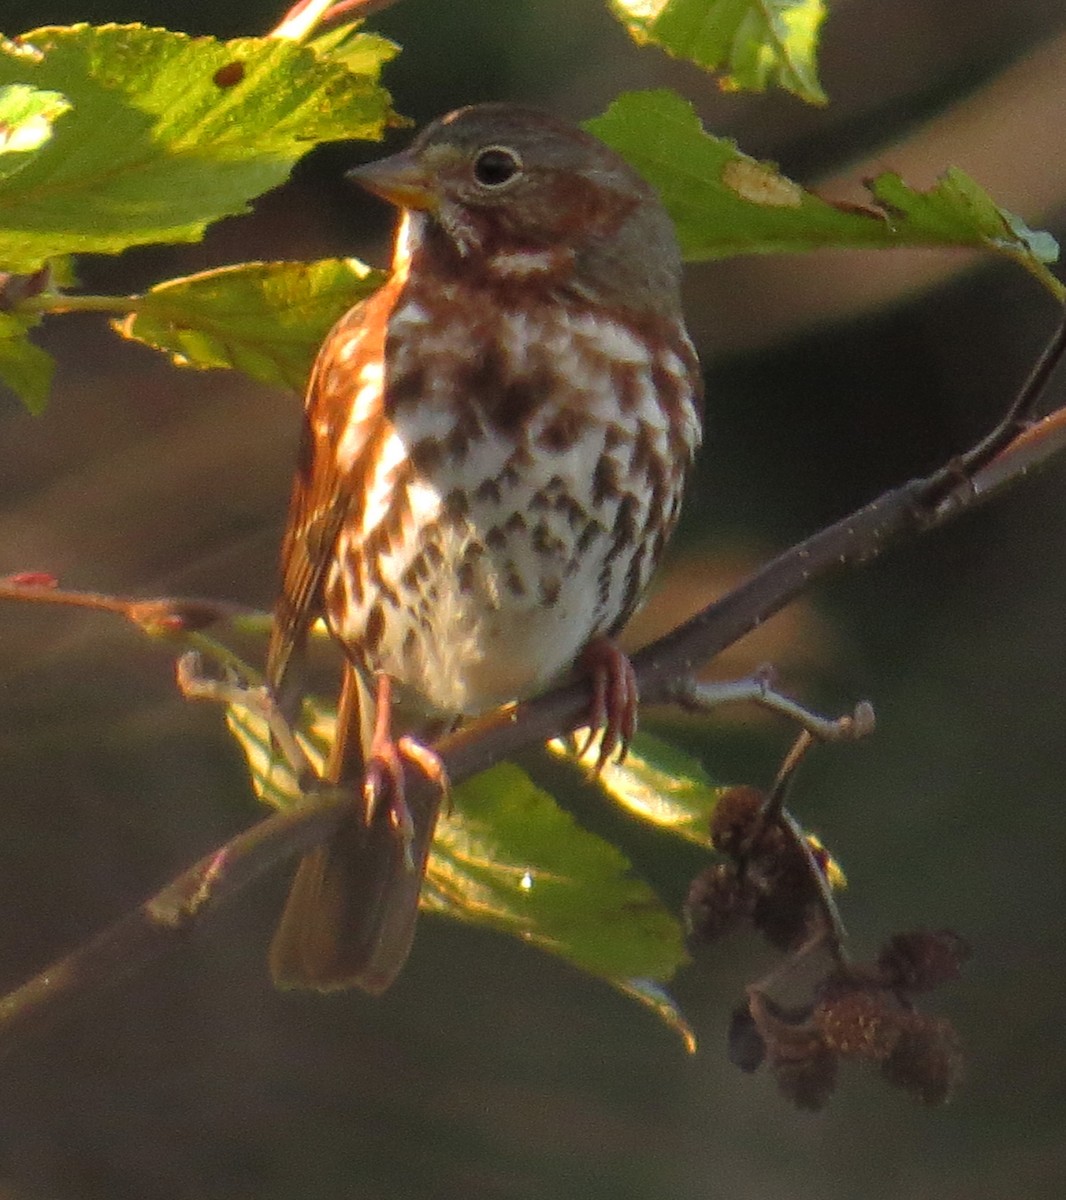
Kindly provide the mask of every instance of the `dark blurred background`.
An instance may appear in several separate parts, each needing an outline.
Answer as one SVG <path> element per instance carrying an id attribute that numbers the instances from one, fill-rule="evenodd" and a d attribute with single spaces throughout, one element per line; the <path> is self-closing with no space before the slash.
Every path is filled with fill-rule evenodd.
<path id="1" fill-rule="evenodd" d="M 881 726 L 865 744 L 821 750 L 804 769 L 794 804 L 836 851 L 852 880 L 843 904 L 856 954 L 868 957 L 891 931 L 923 925 L 956 927 L 976 948 L 966 979 L 938 999 L 967 1044 L 968 1074 L 953 1104 L 930 1112 L 855 1069 L 822 1115 L 796 1113 L 763 1076 L 745 1077 L 724 1062 L 729 1010 L 767 959 L 742 939 L 725 942 L 678 978 L 676 990 L 702 1041 L 694 1058 L 647 1014 L 560 963 L 497 936 L 425 919 L 408 969 L 384 999 L 279 995 L 269 987 L 263 954 L 286 887 L 282 874 L 251 890 L 206 932 L 3 1064 L 0 1086 L 0 1197 L 69 1200 L 483 1196 L 797 1200 L 1050 1197 L 1066 1194 L 1066 1090 L 1062 1019 L 1066 956 L 1066 739 L 1062 736 L 1066 524 L 1061 466 L 1025 483 L 995 505 L 814 594 L 729 659 L 737 671 L 773 657 L 791 689 L 830 712 L 871 698 Z M 643 629 L 675 621 L 750 564 L 967 445 L 992 424 L 1055 323 L 1054 304 L 1017 267 L 960 256 L 898 253 L 743 260 L 691 269 L 688 306 L 709 376 L 709 438 L 673 561 Z M 407 47 L 386 75 L 400 110 L 420 121 L 462 102 L 512 97 L 584 119 L 626 87 L 672 85 L 693 99 L 711 127 L 833 197 L 857 198 L 856 180 L 886 166 L 924 187 L 949 163 L 964 167 L 1030 222 L 1066 234 L 1066 22 L 1055 0 L 853 0 L 835 5 L 824 34 L 825 112 L 783 96 L 725 96 L 698 70 L 632 46 L 598 0 L 405 0 L 371 22 Z M 9 606 L 0 611 L 0 987 L 15 986 L 258 815 L 218 712 L 177 698 L 169 654 L 107 617 Z M 74 586 L 139 594 L 198 593 L 268 606 L 294 445 L 298 400 L 226 374 L 180 373 L 143 348 L 119 342 L 97 318 L 54 318 L 40 338 L 61 361 L 51 408 L 38 420 L 0 396 L 0 573 L 39 568 Z M 113 292 L 240 259 L 354 254 L 385 262 L 389 215 L 345 189 L 340 172 L 377 151 L 354 145 L 319 150 L 248 217 L 221 223 L 200 246 L 145 250 L 80 266 L 86 288 Z M 4 33 L 48 22 L 135 20 L 224 37 L 266 31 L 281 14 L 263 3 L 7 2 Z M 700 724 L 659 718 L 723 779 L 768 782 L 791 731 L 746 713 Z M 678 903 L 701 857 L 620 823 L 629 854 Z"/>

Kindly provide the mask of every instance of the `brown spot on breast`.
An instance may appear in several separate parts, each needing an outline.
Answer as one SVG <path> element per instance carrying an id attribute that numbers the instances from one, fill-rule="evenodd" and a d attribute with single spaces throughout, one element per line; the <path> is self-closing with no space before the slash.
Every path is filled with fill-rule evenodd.
<path id="1" fill-rule="evenodd" d="M 442 507 L 445 514 L 454 520 L 463 520 L 469 515 L 469 499 L 464 489 L 453 489 L 444 499 Z"/>
<path id="2" fill-rule="evenodd" d="M 456 425 L 443 441 L 442 446 L 453 460 L 461 460 L 465 458 L 471 441 L 471 435 L 460 425 Z"/>
<path id="3" fill-rule="evenodd" d="M 612 565 L 610 557 L 602 564 L 597 583 L 597 599 L 595 623 L 598 627 L 607 612 L 613 576 Z"/>
<path id="4" fill-rule="evenodd" d="M 552 556 L 558 554 L 566 548 L 565 543 L 551 531 L 549 527 L 543 522 L 539 522 L 532 530 L 531 540 L 533 548 L 536 552 L 548 556 Z"/>
<path id="5" fill-rule="evenodd" d="M 526 593 L 526 587 L 521 577 L 512 564 L 509 564 L 505 579 L 505 583 L 507 588 L 512 595 L 518 598 L 523 597 Z"/>
<path id="6" fill-rule="evenodd" d="M 401 583 L 406 587 L 412 590 L 418 585 L 419 581 L 428 575 L 429 569 L 426 552 L 424 551 L 415 556 L 401 577 Z"/>
<path id="7" fill-rule="evenodd" d="M 515 380 L 505 386 L 499 396 L 498 402 L 488 414 L 491 423 L 501 432 L 514 433 L 527 425 L 533 412 L 543 403 L 546 396 L 550 394 L 554 382 L 547 372 L 539 372 L 529 377 Z"/>
<path id="8" fill-rule="evenodd" d="M 666 509 L 668 505 L 665 486 L 661 481 L 657 481 L 651 485 L 647 510 L 641 535 L 645 537 L 662 523 Z"/>
<path id="9" fill-rule="evenodd" d="M 475 491 L 474 495 L 476 500 L 496 504 L 501 503 L 501 489 L 499 484 L 494 478 L 489 478 L 482 482 Z"/>
<path id="10" fill-rule="evenodd" d="M 373 655 L 377 650 L 383 637 L 385 629 L 385 621 L 383 609 L 380 603 L 374 602 L 368 614 L 363 635 L 363 652 L 368 655 Z"/>
<path id="11" fill-rule="evenodd" d="M 643 564 L 648 544 L 642 542 L 637 545 L 631 558 L 625 581 L 621 609 L 609 631 L 612 635 L 623 626 L 635 609 L 642 593 L 644 581 Z"/>
<path id="12" fill-rule="evenodd" d="M 575 557 L 580 557 L 587 553 L 594 542 L 604 531 L 602 526 L 598 522 L 589 521 L 580 535 L 575 546 Z"/>
<path id="13" fill-rule="evenodd" d="M 417 362 L 409 368 L 386 380 L 384 401 L 386 412 L 391 416 L 399 409 L 410 406 L 423 398 L 427 390 L 427 374 L 425 366 Z M 390 348 L 387 343 L 387 356 Z"/>
<path id="14" fill-rule="evenodd" d="M 456 372 L 456 393 L 467 398 L 470 404 L 481 412 L 490 427 L 504 433 L 512 433 L 527 423 L 531 414 L 551 391 L 553 379 L 546 369 L 538 369 L 516 377 L 500 347 L 490 343 L 480 359 Z"/>
<path id="15" fill-rule="evenodd" d="M 643 368 L 630 363 L 620 364 L 612 365 L 611 374 L 612 386 L 620 410 L 624 413 L 631 413 L 638 408 L 644 391 L 643 382 Z"/>
<path id="16" fill-rule="evenodd" d="M 431 437 L 416 442 L 409 450 L 409 459 L 414 470 L 419 475 L 426 476 L 434 474 L 439 468 L 445 456 L 445 448 L 437 438 Z"/>
<path id="17" fill-rule="evenodd" d="M 382 555 L 374 551 L 370 544 L 374 540 L 373 536 L 368 538 L 363 550 L 362 558 L 367 574 L 368 584 L 377 594 L 380 601 L 388 604 L 394 608 L 400 608 L 400 599 L 393 587 L 384 578 L 381 572 L 380 566 Z"/>
<path id="18" fill-rule="evenodd" d="M 556 577 L 542 577 L 539 582 L 539 593 L 541 602 L 548 607 L 554 606 L 558 601 L 561 590 L 561 581 Z"/>
<path id="19" fill-rule="evenodd" d="M 605 500 L 617 496 L 619 492 L 618 468 L 614 458 L 607 454 L 602 454 L 598 460 L 593 475 L 593 484 L 592 497 L 594 504 L 601 507 Z"/>
<path id="20" fill-rule="evenodd" d="M 573 531 L 578 528 L 585 522 L 587 515 L 583 505 L 574 497 L 565 493 L 561 493 L 554 498 L 554 508 L 565 516 L 568 524 Z"/>
<path id="21" fill-rule="evenodd" d="M 574 405 L 560 409 L 543 428 L 537 440 L 538 445 L 551 452 L 561 453 L 571 448 L 577 441 L 585 429 L 587 422 L 582 413 Z"/>
<path id="22" fill-rule="evenodd" d="M 638 505 L 636 498 L 628 493 L 619 504 L 612 532 L 612 555 L 617 554 L 621 548 L 634 543 L 638 540 L 637 533 L 636 512 Z"/>
<path id="23" fill-rule="evenodd" d="M 647 422 L 639 421 L 636 434 L 632 441 L 629 469 L 634 476 L 644 473 L 650 483 L 661 481 L 665 473 L 665 466 L 661 454 L 657 451 L 654 432 Z"/>

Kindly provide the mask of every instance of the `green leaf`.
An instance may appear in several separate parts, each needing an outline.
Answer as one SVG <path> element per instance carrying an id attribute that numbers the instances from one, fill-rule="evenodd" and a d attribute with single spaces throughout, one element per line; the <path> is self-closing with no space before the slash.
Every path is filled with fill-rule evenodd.
<path id="1" fill-rule="evenodd" d="M 59 92 L 36 89 L 24 84 L 11 84 L 0 87 L 0 177 L 6 177 L 25 166 L 32 154 L 51 138 L 55 121 L 71 108 L 69 101 Z"/>
<path id="2" fill-rule="evenodd" d="M 46 404 L 55 367 L 52 357 L 28 340 L 28 329 L 36 320 L 27 321 L 13 314 L 0 312 L 0 381 L 14 392 L 32 413 L 39 414 Z"/>
<path id="3" fill-rule="evenodd" d="M 423 909 L 498 930 L 557 955 L 612 984 L 654 1011 L 691 1045 L 693 1037 L 675 1003 L 659 985 L 687 961 L 680 924 L 648 885 L 631 875 L 628 862 L 617 848 L 583 829 L 519 768 L 503 763 L 453 789 L 451 809 L 440 817 L 422 891 Z M 254 788 L 261 799 L 279 808 L 301 802 L 293 771 L 272 752 L 266 722 L 258 715 L 231 705 L 226 722 L 247 756 Z M 313 763 L 319 767 L 332 735 L 333 716 L 319 705 L 307 703 L 300 738 Z"/>
<path id="4" fill-rule="evenodd" d="M 743 155 L 731 141 L 706 134 L 690 104 L 669 90 L 622 94 L 601 117 L 587 123 L 587 128 L 622 154 L 658 190 L 677 227 L 682 252 L 689 260 L 703 260 L 744 253 L 784 253 L 826 248 L 951 247 L 990 250 L 1018 261 L 1061 300 L 1064 287 L 1045 265 L 1057 257 L 1057 247 L 1050 235 L 1029 231 L 1015 216 L 997 207 L 991 197 L 960 171 L 951 168 L 927 193 L 908 188 L 896 175 L 884 174 L 869 185 L 879 209 L 831 204 L 779 173 L 775 167 Z"/>
<path id="5" fill-rule="evenodd" d="M 347 70 L 375 81 L 379 78 L 382 67 L 400 53 L 400 46 L 379 34 L 358 32 L 361 21 L 339 26 L 320 35 L 308 44 L 321 59 L 345 66 Z"/>
<path id="6" fill-rule="evenodd" d="M 997 206 L 989 194 L 961 170 L 951 167 L 928 192 L 917 192 L 909 188 L 898 175 L 887 171 L 868 183 L 872 194 L 884 207 L 894 224 L 921 231 L 945 245 L 979 245 L 1013 258 L 1035 274 L 1061 299 L 1063 284 L 1043 267 L 1058 260 L 1059 246 L 1048 232 L 1031 230 L 1019 217 Z"/>
<path id="7" fill-rule="evenodd" d="M 454 788 L 452 813 L 440 821 L 427 873 L 425 906 L 458 918 L 492 926 L 560 955 L 583 969 L 613 982 L 642 977 L 665 980 L 686 960 L 679 924 L 647 885 L 629 874 L 629 864 L 617 848 L 583 829 L 518 767 L 505 762 Z"/>
<path id="8" fill-rule="evenodd" d="M 73 107 L 18 173 L 0 180 L 0 266 L 29 272 L 59 253 L 112 253 L 147 242 L 198 240 L 209 222 L 247 210 L 247 200 L 283 182 L 293 164 L 319 141 L 380 137 L 391 116 L 388 96 L 371 77 L 321 59 L 312 49 L 279 39 L 242 39 L 226 42 L 137 26 L 79 26 L 43 28 L 0 46 L 0 85 L 19 84 L 62 94 Z"/>
<path id="9" fill-rule="evenodd" d="M 728 786 L 714 784 L 699 761 L 652 734 L 640 730 L 633 739 L 624 762 L 609 761 L 591 782 L 639 819 L 705 848 L 710 848 L 710 819 L 717 802 Z M 551 753 L 589 769 L 595 765 L 599 751 L 598 736 L 583 755 L 578 757 L 574 739 L 555 739 L 547 745 Z"/>
<path id="10" fill-rule="evenodd" d="M 168 353 L 177 365 L 201 368 L 234 368 L 259 381 L 303 390 L 315 353 L 334 322 L 350 307 L 376 289 L 386 276 L 351 258 L 322 260 L 310 263 L 292 262 L 248 263 L 166 281 L 137 298 L 135 312 L 112 324 L 119 333 Z"/>
<path id="11" fill-rule="evenodd" d="M 283 810 L 299 805 L 304 798 L 291 765 L 273 747 L 268 724 L 262 715 L 240 705 L 232 704 L 226 707 L 226 725 L 245 755 L 254 791 L 259 800 L 272 807 Z M 302 722 L 297 737 L 315 772 L 321 772 L 335 728 L 335 714 L 323 707 L 305 704 Z"/>
<path id="12" fill-rule="evenodd" d="M 825 0 L 609 0 L 612 9 L 637 42 L 655 44 L 671 55 L 694 62 L 705 69 L 723 72 L 722 88 L 762 92 L 772 81 L 810 103 L 822 104 L 827 101 L 817 77 L 816 56 L 819 29 L 826 15 Z"/>

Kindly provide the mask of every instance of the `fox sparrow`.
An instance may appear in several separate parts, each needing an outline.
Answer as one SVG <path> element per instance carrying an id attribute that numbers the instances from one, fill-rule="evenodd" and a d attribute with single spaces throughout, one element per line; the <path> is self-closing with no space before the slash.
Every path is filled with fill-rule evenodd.
<path id="1" fill-rule="evenodd" d="M 591 727 L 602 727 L 601 760 L 626 745 L 635 725 L 636 688 L 631 666 L 610 641 L 636 607 L 677 518 L 684 479 L 699 440 L 700 376 L 679 306 L 679 254 L 670 220 L 653 191 L 619 156 L 592 136 L 547 114 L 505 103 L 459 109 L 428 126 L 406 151 L 351 173 L 360 184 L 402 209 L 390 282 L 339 320 L 318 354 L 307 396 L 303 439 L 282 552 L 282 587 L 268 659 L 268 678 L 284 712 L 298 702 L 300 661 L 309 626 L 320 615 L 346 655 L 337 736 L 325 773 L 329 781 L 352 785 L 360 801 L 333 840 L 305 855 L 271 951 L 272 972 L 283 986 L 386 988 L 402 965 L 412 938 L 421 875 L 435 816 L 407 812 L 397 750 L 419 758 L 415 745 L 389 737 L 392 684 L 437 718 L 457 719 L 536 692 L 576 665 L 592 677 Z"/>

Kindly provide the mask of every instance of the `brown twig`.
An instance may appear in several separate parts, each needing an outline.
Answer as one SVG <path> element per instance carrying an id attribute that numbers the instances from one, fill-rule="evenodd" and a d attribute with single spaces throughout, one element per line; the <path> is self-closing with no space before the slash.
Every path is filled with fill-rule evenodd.
<path id="1" fill-rule="evenodd" d="M 644 701 L 669 700 L 677 683 L 764 621 L 814 583 L 879 556 L 888 547 L 944 523 L 1021 478 L 1066 447 L 1066 406 L 1033 425 L 1027 424 L 1035 397 L 1032 376 L 996 430 L 967 453 L 928 477 L 909 482 L 782 553 L 736 589 L 633 657 Z M 309 848 L 335 831 L 347 805 L 334 794 L 321 794 L 296 810 L 272 815 L 201 860 L 140 907 L 0 1001 L 0 1053 L 58 1021 L 80 1003 L 162 953 L 179 938 L 187 937 L 225 900 L 279 862 Z M 587 690 L 577 682 L 477 721 L 443 739 L 434 746 L 454 784 L 520 751 L 581 725 L 587 709 Z M 155 603 L 172 612 L 176 602 L 113 601 L 90 593 L 65 593 L 6 582 L 0 585 L 0 598 L 69 603 L 131 615 L 131 607 Z M 1066 347 L 1064 326 L 1034 374 L 1041 390 Z M 417 774 L 409 777 L 409 803 L 425 802 L 429 784 Z M 234 612 L 232 606 L 207 604 L 205 612 Z"/>
<path id="2" fill-rule="evenodd" d="M 172 597 L 142 599 L 59 588 L 52 578 L 32 571 L 0 578 L 0 600 L 71 607 L 113 613 L 124 617 L 150 633 L 188 633 L 222 622 L 231 622 L 258 616 L 254 609 L 229 602 L 211 599 Z"/>
<path id="3" fill-rule="evenodd" d="M 752 835 L 753 843 L 759 839 L 767 825 L 776 824 L 787 837 L 793 851 L 802 861 L 818 902 L 824 924 L 812 935 L 812 939 L 828 945 L 835 961 L 842 962 L 845 956 L 846 931 L 839 913 L 826 872 L 816 860 L 808 837 L 786 808 L 785 802 L 799 766 L 815 742 L 815 735 L 805 728 L 800 733 L 783 761 L 770 793 L 763 807 L 757 828 Z M 806 944 L 796 954 L 797 959 L 807 952 Z"/>
<path id="4" fill-rule="evenodd" d="M 343 18 L 360 20 L 393 6 L 399 0 L 343 0 L 331 6 L 323 15 L 321 21 L 323 25 L 335 22 Z"/>
<path id="5" fill-rule="evenodd" d="M 341 0 L 337 3 L 329 5 L 318 3 L 314 0 L 298 0 L 284 15 L 271 33 L 272 37 L 303 41 L 316 29 L 343 19 L 360 20 L 392 6 L 398 0 Z"/>

